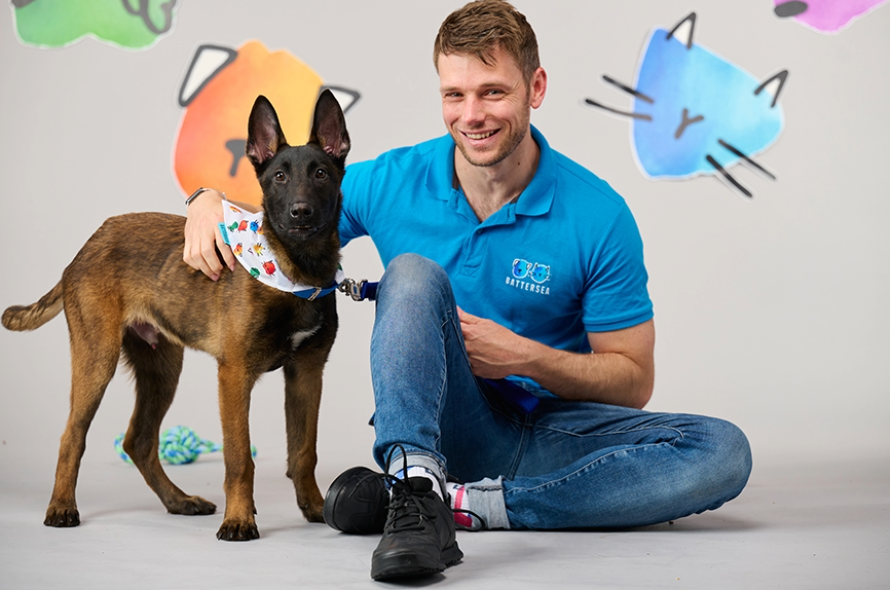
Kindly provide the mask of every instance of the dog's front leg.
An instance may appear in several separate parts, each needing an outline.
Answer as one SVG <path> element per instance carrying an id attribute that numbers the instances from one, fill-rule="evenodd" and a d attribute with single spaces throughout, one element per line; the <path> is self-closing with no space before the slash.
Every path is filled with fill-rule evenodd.
<path id="1" fill-rule="evenodd" d="M 254 463 L 250 452 L 249 421 L 250 394 L 257 376 L 241 363 L 219 362 L 219 397 L 223 436 L 223 450 L 225 466 L 225 485 L 226 505 L 223 523 L 217 533 L 218 540 L 243 541 L 259 538 L 259 534 L 255 521 L 255 507 L 253 494 L 254 478 Z"/>
<path id="2" fill-rule="evenodd" d="M 323 501 L 315 477 L 317 458 L 316 448 L 318 416 L 322 387 L 322 375 L 324 363 L 313 359 L 309 362 L 304 358 L 286 362 L 284 366 L 285 380 L 285 408 L 288 445 L 288 475 L 293 480 L 298 505 L 306 519 L 311 522 L 323 522 Z"/>

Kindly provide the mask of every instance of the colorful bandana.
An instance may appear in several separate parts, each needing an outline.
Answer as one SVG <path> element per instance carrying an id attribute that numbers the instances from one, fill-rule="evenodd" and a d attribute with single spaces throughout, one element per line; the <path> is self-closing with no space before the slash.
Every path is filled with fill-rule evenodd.
<path id="1" fill-rule="evenodd" d="M 295 283 L 280 269 L 263 233 L 263 213 L 250 213 L 224 200 L 223 207 L 225 222 L 219 224 L 220 231 L 226 243 L 230 245 L 239 262 L 254 278 L 267 285 L 282 291 L 289 292 L 299 297 L 311 300 L 334 291 L 344 279 L 344 274 L 341 268 L 338 269 L 334 283 L 323 288 Z"/>

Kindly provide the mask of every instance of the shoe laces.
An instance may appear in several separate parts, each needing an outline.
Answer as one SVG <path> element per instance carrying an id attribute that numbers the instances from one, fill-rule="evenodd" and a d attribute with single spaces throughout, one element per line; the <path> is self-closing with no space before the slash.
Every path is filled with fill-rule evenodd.
<path id="1" fill-rule="evenodd" d="M 390 450 L 387 460 L 387 469 L 383 476 L 386 483 L 391 490 L 391 494 L 389 502 L 386 529 L 397 531 L 423 530 L 425 521 L 433 522 L 438 516 L 424 505 L 422 496 L 413 489 L 407 477 L 408 467 L 406 454 L 404 448 L 397 444 Z M 394 451 L 401 450 L 402 456 L 404 477 L 400 478 L 389 473 Z"/>
<path id="2" fill-rule="evenodd" d="M 388 453 L 386 464 L 386 472 L 382 474 L 369 474 L 360 479 L 356 489 L 367 479 L 381 477 L 392 492 L 388 505 L 387 526 L 391 521 L 393 530 L 423 530 L 424 520 L 431 521 L 436 519 L 437 515 L 426 510 L 417 494 L 416 495 L 407 478 L 408 468 L 406 452 L 401 445 L 395 445 Z M 406 475 L 402 478 L 390 474 L 393 455 L 396 450 L 400 450 L 403 464 L 401 473 Z M 477 519 L 483 529 L 487 528 L 486 521 L 479 515 L 471 510 L 451 508 L 452 513 L 461 513 Z"/>

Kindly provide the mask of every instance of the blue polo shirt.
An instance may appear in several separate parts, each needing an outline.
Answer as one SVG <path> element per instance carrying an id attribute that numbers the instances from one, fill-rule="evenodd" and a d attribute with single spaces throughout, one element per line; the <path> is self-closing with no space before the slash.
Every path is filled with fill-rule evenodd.
<path id="1" fill-rule="evenodd" d="M 559 349 L 576 352 L 590 352 L 587 332 L 613 331 L 643 323 L 654 316 L 648 292 L 642 242 L 635 222 L 624 200 L 603 180 L 553 149 L 534 126 L 531 134 L 542 152 L 534 179 L 519 197 L 480 223 L 460 188 L 453 188 L 455 144 L 449 134 L 414 146 L 388 151 L 374 160 L 349 165 L 342 187 L 344 198 L 340 229 L 342 245 L 359 236 L 370 235 L 385 266 L 396 256 L 413 252 L 438 262 L 449 275 L 458 305 L 469 313 L 495 321 L 521 335 Z"/>

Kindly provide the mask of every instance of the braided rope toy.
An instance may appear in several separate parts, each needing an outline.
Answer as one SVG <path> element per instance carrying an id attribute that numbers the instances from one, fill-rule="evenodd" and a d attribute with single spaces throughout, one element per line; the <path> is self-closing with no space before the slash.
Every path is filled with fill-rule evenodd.
<path id="1" fill-rule="evenodd" d="M 175 465 L 190 463 L 194 461 L 203 453 L 216 452 L 222 450 L 222 445 L 199 437 L 192 429 L 182 426 L 175 426 L 164 431 L 159 440 L 159 458 Z M 123 449 L 122 443 L 126 433 L 121 433 L 114 441 L 115 450 L 124 461 L 132 465 L 133 461 Z M 251 444 L 251 454 L 254 458 L 257 453 L 257 448 Z"/>

